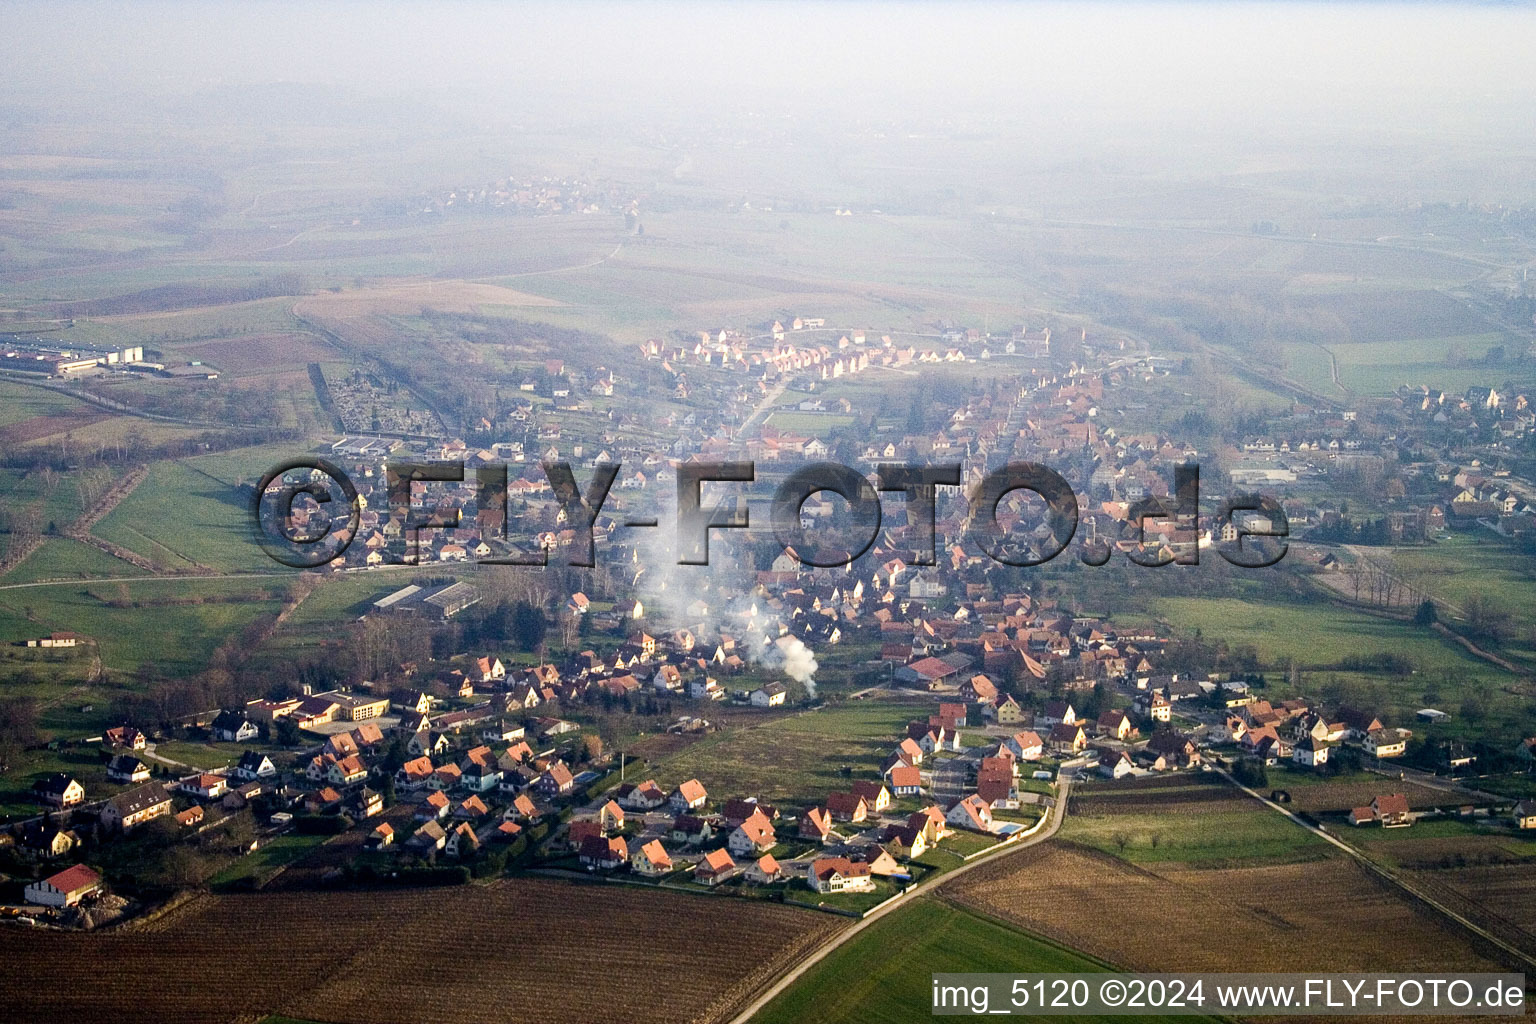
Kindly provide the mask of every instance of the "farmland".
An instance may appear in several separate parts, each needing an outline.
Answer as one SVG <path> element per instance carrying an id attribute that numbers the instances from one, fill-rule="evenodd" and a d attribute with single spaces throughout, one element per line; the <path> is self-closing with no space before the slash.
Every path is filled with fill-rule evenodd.
<path id="1" fill-rule="evenodd" d="M 1093 971 L 1103 967 L 1089 958 L 988 917 L 933 899 L 921 899 L 883 918 L 825 958 L 755 1016 L 752 1024 L 797 1024 L 812 1019 L 833 1024 L 890 1024 L 928 1018 L 931 1003 L 930 974 L 941 972 L 1020 972 Z M 998 863 L 1009 863 L 1018 858 L 1004 857 Z"/>
<path id="2" fill-rule="evenodd" d="M 510 1013 L 525 1012 L 551 1024 L 588 1024 L 592 1008 L 569 998 L 571 978 L 599 978 L 622 961 L 636 977 L 666 977 L 666 984 L 610 985 L 604 1013 L 637 1024 L 711 1021 L 723 1015 L 809 944 L 839 927 L 840 918 L 763 903 L 525 879 L 483 886 L 366 893 L 201 895 L 161 917 L 127 929 L 94 935 L 0 929 L 0 984 L 7 993 L 7 1012 L 22 1020 L 53 1016 L 131 1021 L 219 1021 L 270 1013 L 353 1024 L 407 1024 L 426 1019 L 452 1024 L 504 1022 Z M 134 970 L 105 975 L 98 965 L 132 957 Z M 29 982 L 46 969 L 58 984 L 40 987 Z M 190 958 L 201 965 L 194 973 L 185 969 Z"/>
<path id="3" fill-rule="evenodd" d="M 1410 902 L 1347 859 L 1335 855 L 1313 861 L 1218 868 L 1171 863 L 1135 865 L 1100 851 L 1057 840 L 969 873 L 954 893 L 963 904 L 1008 920 L 1125 968 L 1149 970 L 1230 970 L 1241 964 L 1261 964 L 1265 970 L 1496 970 L 1462 933 Z M 1132 907 L 1165 907 L 1169 911 L 1143 928 L 1126 926 L 1125 911 Z"/>

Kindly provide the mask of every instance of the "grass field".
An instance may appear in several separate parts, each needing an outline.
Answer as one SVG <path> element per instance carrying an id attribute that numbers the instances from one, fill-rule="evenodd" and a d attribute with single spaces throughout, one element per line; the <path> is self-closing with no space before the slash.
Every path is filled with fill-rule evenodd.
<path id="1" fill-rule="evenodd" d="M 205 669 L 212 651 L 260 615 L 276 613 L 281 602 L 272 595 L 279 580 L 205 580 L 188 578 L 153 581 L 113 582 L 0 591 L 0 641 L 8 641 L 57 630 L 79 632 L 94 639 L 105 667 L 131 672 L 147 662 L 175 675 Z M 119 607 L 91 595 L 92 590 L 128 605 Z M 154 629 L 146 629 L 146 619 L 153 619 Z"/>
<path id="2" fill-rule="evenodd" d="M 833 791 L 846 790 L 853 779 L 872 778 L 904 732 L 907 721 L 930 713 L 931 706 L 863 702 L 778 718 L 762 723 L 730 728 L 690 746 L 649 770 L 665 788 L 695 776 L 718 798 L 755 795 L 766 801 L 805 806 Z"/>
<path id="3" fill-rule="evenodd" d="M 1266 808 L 1215 776 L 1205 773 L 1086 785 L 1071 795 L 1069 812 L 1059 834 L 1063 838 L 1137 864 L 1180 862 L 1200 864 L 1231 864 L 1311 859 L 1326 849 L 1325 841 Z"/>
<path id="4" fill-rule="evenodd" d="M 1101 963 L 1025 932 L 961 908 L 924 897 L 886 916 L 825 958 L 755 1016 L 752 1024 L 799 1024 L 812 1020 L 841 1024 L 903 1024 L 931 1019 L 931 974 L 953 972 L 1082 972 L 1106 969 Z M 1166 1017 L 1161 1020 L 1200 1020 L 1207 1019 Z"/>
<path id="5" fill-rule="evenodd" d="M 94 579 L 145 575 L 144 570 L 85 543 L 66 537 L 50 537 L 30 556 L 4 577 L 5 583 L 23 583 L 49 580 L 72 579 Z"/>

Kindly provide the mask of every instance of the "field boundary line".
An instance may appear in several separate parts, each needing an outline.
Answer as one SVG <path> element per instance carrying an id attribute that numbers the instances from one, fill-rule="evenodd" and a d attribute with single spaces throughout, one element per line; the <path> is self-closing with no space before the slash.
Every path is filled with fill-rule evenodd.
<path id="1" fill-rule="evenodd" d="M 1310 824 L 1291 811 L 1236 780 L 1228 772 L 1212 765 L 1214 770 L 1232 785 L 1267 807 L 1283 815 L 1301 827 L 1310 831 L 1343 852 L 1369 873 L 1399 889 L 1414 902 L 1434 910 L 1476 937 L 1515 959 L 1529 969 L 1536 970 L 1536 958 L 1447 907 L 1443 903 L 1419 890 L 1391 870 L 1380 864 L 1363 852 L 1340 839 L 1324 828 Z"/>

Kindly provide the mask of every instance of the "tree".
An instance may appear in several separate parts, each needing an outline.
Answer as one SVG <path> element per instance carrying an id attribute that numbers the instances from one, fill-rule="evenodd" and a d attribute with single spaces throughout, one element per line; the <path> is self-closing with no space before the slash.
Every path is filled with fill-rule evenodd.
<path id="1" fill-rule="evenodd" d="M 1414 624 L 1423 627 L 1431 627 L 1437 620 L 1438 616 L 1436 607 L 1433 601 L 1426 598 L 1419 604 L 1414 616 Z"/>
<path id="2" fill-rule="evenodd" d="M 521 650 L 529 652 L 537 650 L 544 641 L 548 626 L 545 614 L 541 609 L 525 601 L 519 601 L 513 606 L 511 626 L 513 638 Z"/>

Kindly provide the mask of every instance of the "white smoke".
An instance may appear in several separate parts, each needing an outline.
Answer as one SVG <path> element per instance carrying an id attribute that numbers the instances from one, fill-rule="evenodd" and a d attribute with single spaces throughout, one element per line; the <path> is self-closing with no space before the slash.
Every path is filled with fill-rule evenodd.
<path id="1" fill-rule="evenodd" d="M 802 686 L 807 696 L 814 699 L 817 695 L 814 677 L 819 667 L 813 651 L 798 637 L 790 635 L 778 612 L 752 596 L 751 567 L 734 565 L 717 533 L 708 566 L 677 565 L 672 529 L 637 531 L 634 562 L 641 566 L 630 582 L 637 593 L 621 595 L 621 600 L 637 600 L 643 593 L 653 634 L 661 624 L 668 630 L 691 629 L 702 644 L 712 645 L 722 633 L 736 639 L 740 656 L 752 666 L 782 673 Z"/>

